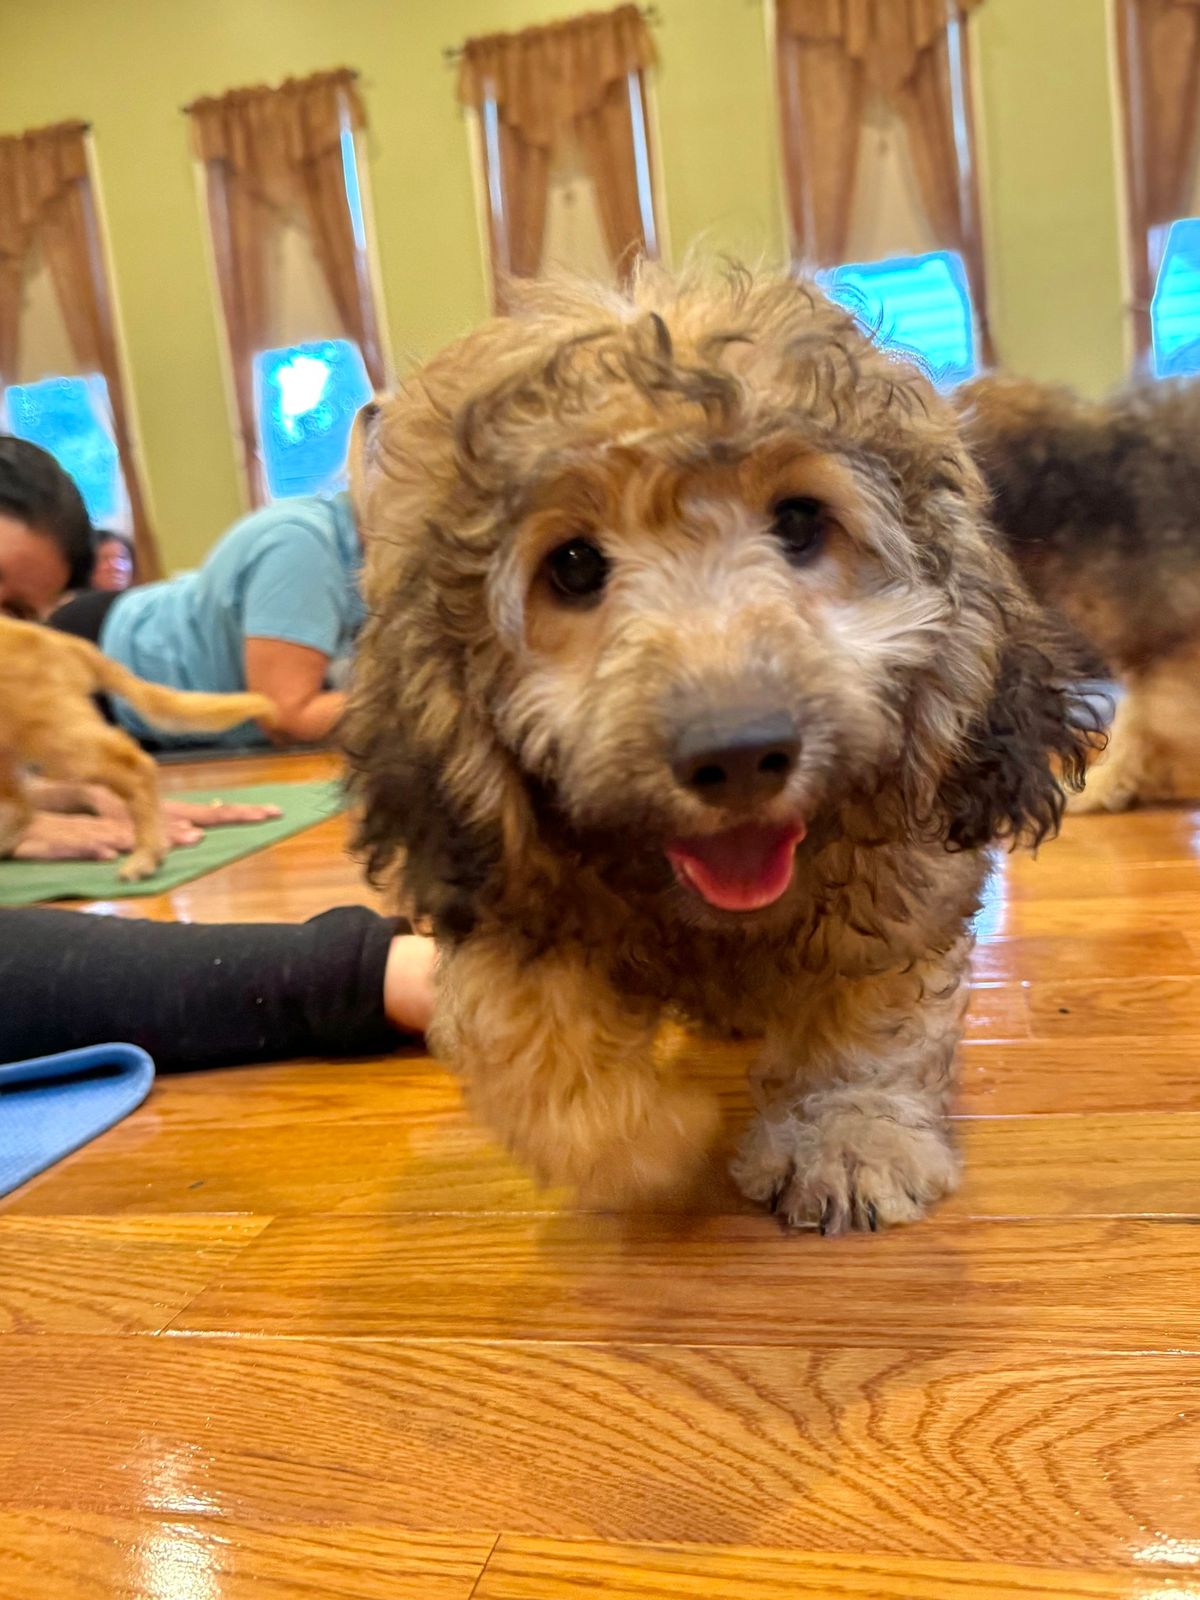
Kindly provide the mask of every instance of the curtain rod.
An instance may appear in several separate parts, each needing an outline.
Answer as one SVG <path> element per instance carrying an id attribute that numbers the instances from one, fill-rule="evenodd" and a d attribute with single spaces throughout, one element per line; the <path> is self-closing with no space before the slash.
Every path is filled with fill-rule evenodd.
<path id="1" fill-rule="evenodd" d="M 638 8 L 642 18 L 649 26 L 658 26 L 661 22 L 661 15 L 656 5 L 650 4 Z M 442 52 L 443 59 L 446 64 L 452 64 L 461 58 L 465 49 L 461 46 L 446 46 Z"/>

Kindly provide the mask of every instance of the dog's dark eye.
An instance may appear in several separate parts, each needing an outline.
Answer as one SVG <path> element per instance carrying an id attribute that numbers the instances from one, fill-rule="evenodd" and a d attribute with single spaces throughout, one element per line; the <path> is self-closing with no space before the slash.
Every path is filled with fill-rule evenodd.
<path id="1" fill-rule="evenodd" d="M 595 600 L 602 592 L 607 581 L 610 564 L 602 550 L 589 539 L 579 537 L 560 545 L 547 556 L 545 566 L 551 587 L 560 598 L 569 602 L 577 603 Z"/>
<path id="2" fill-rule="evenodd" d="M 815 497 L 798 496 L 779 499 L 772 507 L 772 530 L 783 546 L 790 560 L 800 563 L 815 557 L 822 547 L 827 529 L 828 515 L 825 505 Z"/>

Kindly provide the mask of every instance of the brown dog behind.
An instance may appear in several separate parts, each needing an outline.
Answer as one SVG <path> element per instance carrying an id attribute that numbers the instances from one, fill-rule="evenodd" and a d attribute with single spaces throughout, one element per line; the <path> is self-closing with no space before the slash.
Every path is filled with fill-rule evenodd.
<path id="1" fill-rule="evenodd" d="M 957 392 L 969 441 L 991 490 L 993 517 L 1035 598 L 1062 613 L 1082 635 L 1102 669 L 1121 681 L 1124 690 L 1107 755 L 1090 771 L 1085 791 L 1071 802 L 1075 811 L 1121 810 L 1134 804 L 1200 799 L 1200 384 L 1190 380 L 1138 385 L 1101 404 L 1084 401 L 1070 391 L 1021 379 L 989 375 Z"/>
<path id="2" fill-rule="evenodd" d="M 166 853 L 154 763 L 126 733 L 104 721 L 91 696 L 103 692 L 125 699 L 153 724 L 166 729 L 223 730 L 249 720 L 272 723 L 276 710 L 263 695 L 187 693 L 144 682 L 82 639 L 0 615 L 0 857 L 10 851 L 31 820 L 32 809 L 22 783 L 22 769 L 34 766 L 47 777 L 108 787 L 128 803 L 135 829 L 135 848 L 119 871 L 122 880 L 133 881 L 153 875 Z"/>

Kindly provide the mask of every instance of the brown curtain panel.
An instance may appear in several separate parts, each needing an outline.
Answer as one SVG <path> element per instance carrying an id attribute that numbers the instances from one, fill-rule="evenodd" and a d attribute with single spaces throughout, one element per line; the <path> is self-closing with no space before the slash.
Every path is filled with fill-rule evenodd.
<path id="1" fill-rule="evenodd" d="M 211 231 L 234 382 L 240 446 L 251 498 L 261 504 L 267 493 L 254 410 L 253 359 L 271 341 L 271 252 L 279 227 L 289 215 L 298 215 L 306 227 L 345 335 L 358 343 L 370 381 L 378 389 L 386 388 L 388 377 L 364 242 L 356 236 L 346 190 L 342 149 L 343 132 L 359 133 L 366 123 L 353 71 L 344 69 L 286 82 L 277 88 L 254 87 L 190 105 L 195 153 L 205 166 Z"/>
<path id="2" fill-rule="evenodd" d="M 114 433 L 130 505 L 137 579 L 145 581 L 161 576 L 161 559 L 148 519 L 136 446 L 130 422 L 109 284 L 103 257 L 88 166 L 86 125 L 72 122 L 0 141 L 0 382 L 12 380 L 17 365 L 22 281 L 29 252 L 36 239 L 44 253 L 75 357 L 83 370 L 100 372 L 107 384 Z"/>
<path id="3" fill-rule="evenodd" d="M 1151 230 L 1191 211 L 1197 153 L 1197 122 L 1200 111 L 1200 0 L 1117 0 L 1118 58 L 1125 105 L 1124 123 L 1132 309 L 1137 357 L 1143 360 L 1151 348 L 1151 307 L 1157 264 L 1151 253 Z"/>
<path id="4" fill-rule="evenodd" d="M 777 0 L 777 56 L 785 176 L 793 257 L 822 266 L 838 265 L 845 257 L 865 99 L 870 90 L 882 94 L 904 120 L 922 203 L 940 245 L 962 255 L 975 307 L 984 361 L 992 361 L 971 105 L 966 19 L 983 0 Z"/>
<path id="5" fill-rule="evenodd" d="M 656 240 L 648 236 L 639 186 L 630 89 L 631 76 L 641 77 L 656 61 L 653 41 L 637 5 L 626 5 L 610 12 L 589 14 L 558 24 L 469 40 L 463 49 L 459 82 L 459 101 L 478 112 L 484 140 L 492 263 L 497 308 L 503 310 L 507 278 L 536 276 L 542 263 L 549 175 L 554 151 L 569 133 L 576 137 L 596 186 L 599 211 L 608 249 L 619 270 L 627 273 L 638 255 L 652 253 Z"/>

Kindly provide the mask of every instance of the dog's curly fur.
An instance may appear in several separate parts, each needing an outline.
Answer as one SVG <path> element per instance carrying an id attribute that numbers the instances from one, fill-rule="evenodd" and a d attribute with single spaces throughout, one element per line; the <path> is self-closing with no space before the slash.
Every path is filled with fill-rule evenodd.
<path id="1" fill-rule="evenodd" d="M 967 436 L 993 496 L 993 518 L 1034 597 L 1069 620 L 1093 653 L 1097 670 L 1113 674 L 1125 688 L 1106 757 L 1089 773 L 1086 789 L 1071 801 L 1075 810 L 1120 810 L 1137 803 L 1200 799 L 1200 382 L 1189 380 L 1137 384 L 1100 403 L 1087 401 L 1064 388 L 992 374 L 961 388 L 957 396 Z"/>
<path id="2" fill-rule="evenodd" d="M 1078 780 L 1092 733 L 1056 636 L 983 526 L 983 487 L 949 410 L 921 375 L 875 348 L 849 317 L 802 281 L 733 271 L 644 275 L 627 296 L 570 283 L 537 287 L 512 318 L 491 322 L 435 359 L 372 417 L 361 444 L 359 504 L 367 535 L 369 611 L 346 728 L 370 867 L 433 922 L 444 946 L 434 1044 L 462 1070 L 475 1108 L 538 1174 L 603 1204 L 687 1187 L 716 1131 L 715 1106 L 656 1056 L 655 1035 L 664 1013 L 766 1035 L 754 1082 L 761 1109 L 734 1167 L 745 1193 L 830 1229 L 911 1220 L 956 1182 L 944 1118 L 965 1001 L 969 935 L 992 839 L 1040 840 L 1058 826 L 1063 798 L 1053 767 Z M 753 811 L 754 826 L 806 824 L 786 892 L 757 912 L 720 911 L 674 877 L 665 850 L 670 841 L 726 831 L 746 815 L 710 805 L 672 771 L 672 743 L 700 718 L 784 706 L 797 723 L 800 754 L 780 790 Z M 582 535 L 603 547 L 611 575 L 592 605 L 565 604 L 548 579 L 547 553 Z M 770 508 L 797 495 L 820 508 L 822 542 L 802 560 L 788 560 Z"/>

